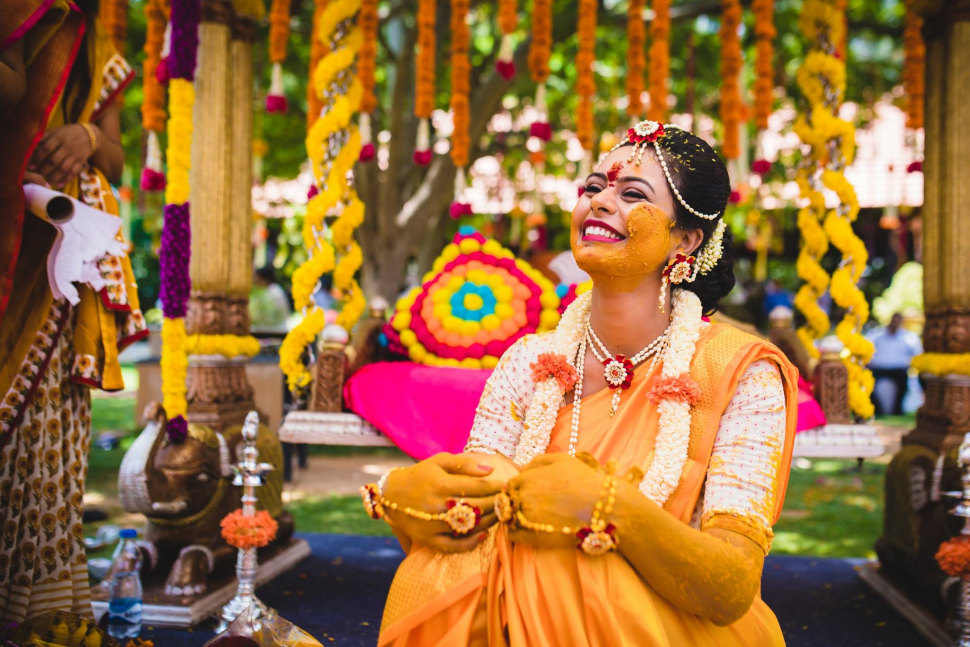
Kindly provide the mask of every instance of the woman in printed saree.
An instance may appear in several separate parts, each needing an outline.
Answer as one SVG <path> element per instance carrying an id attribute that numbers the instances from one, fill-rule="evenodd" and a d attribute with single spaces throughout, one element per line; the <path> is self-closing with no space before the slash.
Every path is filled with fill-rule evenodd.
<path id="1" fill-rule="evenodd" d="M 48 275 L 48 258 L 58 230 L 43 218 L 30 214 L 21 217 L 19 227 L 3 229 L 0 244 L 4 250 L 14 250 L 12 280 L 0 287 L 4 305 L 0 327 L 0 598 L 0 619 L 16 621 L 56 608 L 91 614 L 82 525 L 84 484 L 90 440 L 90 388 L 123 389 L 118 354 L 122 348 L 147 334 L 129 261 L 118 232 L 120 220 L 110 219 L 102 240 L 113 241 L 99 249 L 84 249 L 85 255 L 97 259 L 85 265 L 84 282 L 76 285 L 77 295 L 63 296 Z M 57 89 L 38 110 L 43 120 L 26 147 L 17 176 L 28 182 L 45 183 L 111 215 L 119 211 L 108 180 L 119 180 L 123 161 L 116 98 L 132 77 L 132 71 L 118 54 L 97 19 L 97 2 L 62 3 L 78 25 L 73 46 L 61 55 Z M 19 205 L 24 204 L 18 180 Z M 51 1 L 34 3 L 50 7 Z"/>
<path id="2" fill-rule="evenodd" d="M 505 353 L 485 388 L 464 454 L 435 456 L 412 467 L 393 471 L 361 492 L 370 515 L 388 521 L 408 552 L 388 593 L 379 645 L 644 646 L 783 646 L 779 623 L 759 597 L 762 567 L 786 488 L 796 417 L 796 371 L 774 346 L 729 326 L 705 321 L 734 284 L 729 235 L 722 217 L 731 190 L 726 169 L 708 143 L 676 127 L 642 121 L 598 164 L 572 214 L 571 246 L 579 266 L 591 275 L 595 287 L 568 307 L 555 331 L 522 338 Z"/>

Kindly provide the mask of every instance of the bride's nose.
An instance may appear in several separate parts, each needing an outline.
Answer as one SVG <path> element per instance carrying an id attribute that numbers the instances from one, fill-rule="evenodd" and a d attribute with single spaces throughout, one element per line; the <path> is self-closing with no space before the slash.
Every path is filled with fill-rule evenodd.
<path id="1" fill-rule="evenodd" d="M 616 212 L 616 205 L 614 197 L 615 192 L 608 187 L 596 193 L 590 200 L 590 207 L 592 212 L 602 214 L 612 214 Z"/>

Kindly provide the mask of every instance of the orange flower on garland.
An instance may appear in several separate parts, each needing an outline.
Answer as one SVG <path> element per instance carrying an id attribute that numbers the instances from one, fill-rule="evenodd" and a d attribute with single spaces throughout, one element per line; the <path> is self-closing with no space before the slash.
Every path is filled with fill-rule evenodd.
<path id="1" fill-rule="evenodd" d="M 549 378 L 555 378 L 563 391 L 569 391 L 574 387 L 579 378 L 577 371 L 568 361 L 565 355 L 553 353 L 543 353 L 537 356 L 536 362 L 530 364 L 533 379 L 537 384 Z"/>
<path id="2" fill-rule="evenodd" d="M 496 68 L 498 72 L 504 79 L 508 80 L 514 77 L 516 71 L 513 59 L 513 47 L 512 36 L 516 29 L 518 20 L 516 0 L 498 0 L 498 25 L 503 35 L 500 44 L 499 52 L 496 63 Z"/>
<path id="3" fill-rule="evenodd" d="M 307 86 L 307 132 L 314 123 L 319 118 L 323 105 L 318 95 L 313 82 L 313 72 L 317 69 L 319 62 L 324 56 L 326 52 L 326 47 L 320 39 L 313 37 L 311 41 L 310 58 L 310 77 Z M 315 0 L 312 34 L 316 34 L 318 30 L 318 24 L 329 0 Z"/>
<path id="4" fill-rule="evenodd" d="M 127 29 L 127 22 L 128 0 L 102 0 L 99 9 L 99 17 L 108 34 L 111 38 L 116 50 L 120 53 L 124 55 Z"/>
<path id="5" fill-rule="evenodd" d="M 579 97 L 576 120 L 576 130 L 577 136 L 584 150 L 592 151 L 594 142 L 593 98 L 595 94 L 594 70 L 598 0 L 579 0 L 579 6 L 577 26 L 578 53 L 575 61 L 577 70 L 576 91 Z"/>
<path id="6" fill-rule="evenodd" d="M 722 23 L 720 33 L 722 44 L 722 76 L 720 113 L 724 129 L 722 152 L 726 159 L 737 159 L 740 155 L 740 131 L 743 109 L 739 85 L 739 76 L 742 63 L 742 55 L 738 30 L 741 22 L 741 9 L 740 0 L 722 0 Z"/>
<path id="7" fill-rule="evenodd" d="M 960 535 L 942 543 L 935 557 L 942 571 L 952 577 L 970 577 L 970 536 Z"/>
<path id="8" fill-rule="evenodd" d="M 272 65 L 271 85 L 266 98 L 266 112 L 271 113 L 285 113 L 288 107 L 284 92 L 282 78 L 282 64 L 285 60 L 289 35 L 290 7 L 290 0 L 273 0 L 269 14 L 270 32 L 269 58 Z"/>
<path id="9" fill-rule="evenodd" d="M 538 84 L 545 84 L 550 72 L 549 67 L 552 45 L 552 0 L 534 0 L 532 15 L 532 39 L 529 52 L 528 61 L 531 79 Z"/>
<path id="10" fill-rule="evenodd" d="M 363 91 L 360 109 L 359 128 L 361 135 L 361 150 L 359 156 L 360 162 L 367 162 L 375 157 L 375 149 L 372 139 L 371 121 L 370 114 L 376 108 L 377 100 L 374 90 L 375 84 L 375 76 L 376 50 L 378 38 L 378 19 L 377 0 L 362 0 L 361 7 L 358 16 L 358 25 L 361 31 L 362 43 L 358 52 L 357 63 L 358 75 Z"/>
<path id="11" fill-rule="evenodd" d="M 923 127 L 924 118 L 925 72 L 925 44 L 922 37 L 922 28 L 923 20 L 915 13 L 913 5 L 915 0 L 905 0 L 906 9 L 904 35 L 903 33 L 904 50 L 903 83 L 906 95 L 907 128 L 915 130 Z"/>
<path id="12" fill-rule="evenodd" d="M 645 54 L 646 31 L 643 16 L 643 11 L 645 0 L 629 0 L 628 9 L 627 36 L 628 40 L 626 88 L 628 97 L 627 115 L 634 118 L 639 118 L 643 112 L 642 94 L 644 90 L 646 61 Z"/>
<path id="13" fill-rule="evenodd" d="M 665 121 L 667 113 L 667 83 L 669 72 L 670 0 L 655 0 L 653 5 L 654 15 L 650 30 L 651 36 L 651 43 L 649 53 L 649 86 L 650 104 L 648 110 L 648 119 L 662 123 Z"/>
<path id="14" fill-rule="evenodd" d="M 774 24 L 774 0 L 753 0 L 752 7 L 755 18 L 754 33 L 756 40 L 756 50 L 754 96 L 754 109 L 755 123 L 758 129 L 763 130 L 768 127 L 768 119 L 772 112 L 773 105 L 774 75 L 773 57 L 774 57 L 773 41 L 777 34 Z"/>
<path id="15" fill-rule="evenodd" d="M 418 0 L 415 106 L 414 113 L 420 120 L 414 157 L 414 162 L 425 166 L 430 164 L 432 155 L 430 140 L 430 117 L 434 106 L 436 38 L 435 30 L 436 20 L 436 0 Z"/>
<path id="16" fill-rule="evenodd" d="M 670 399 L 687 403 L 693 406 L 699 400 L 701 393 L 699 385 L 686 373 L 675 377 L 668 377 L 660 376 L 656 377 L 647 397 L 651 402 L 658 403 L 663 400 Z"/>
<path id="17" fill-rule="evenodd" d="M 146 20 L 146 41 L 144 46 L 143 81 L 144 97 L 141 109 L 143 130 L 148 134 L 145 160 L 140 181 L 141 189 L 145 191 L 162 191 L 166 185 L 166 180 L 162 166 L 161 149 L 157 134 L 165 130 L 166 111 L 165 106 L 165 88 L 156 77 L 156 69 L 161 59 L 167 21 L 162 0 L 149 0 L 145 8 Z"/>
<path id="18" fill-rule="evenodd" d="M 225 516 L 220 523 L 222 528 L 221 535 L 229 545 L 239 549 L 262 548 L 268 545 L 276 536 L 278 529 L 278 523 L 264 510 L 257 511 L 254 517 L 244 516 L 242 509 L 238 509 Z"/>
<path id="19" fill-rule="evenodd" d="M 469 58 L 470 32 L 467 22 L 470 0 L 451 0 L 451 91 L 450 104 L 453 114 L 454 128 L 451 145 L 451 157 L 456 167 L 463 168 L 468 164 L 469 144 L 469 103 L 471 66 Z"/>

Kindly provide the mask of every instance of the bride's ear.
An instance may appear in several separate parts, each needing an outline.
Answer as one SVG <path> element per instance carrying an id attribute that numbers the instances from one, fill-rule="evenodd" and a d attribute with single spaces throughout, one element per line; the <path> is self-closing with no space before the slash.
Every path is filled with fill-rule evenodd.
<path id="1" fill-rule="evenodd" d="M 686 229 L 675 228 L 673 232 L 672 239 L 673 246 L 671 252 L 672 257 L 678 253 L 690 256 L 692 255 L 696 256 L 699 251 L 703 241 L 703 232 L 700 228 Z"/>

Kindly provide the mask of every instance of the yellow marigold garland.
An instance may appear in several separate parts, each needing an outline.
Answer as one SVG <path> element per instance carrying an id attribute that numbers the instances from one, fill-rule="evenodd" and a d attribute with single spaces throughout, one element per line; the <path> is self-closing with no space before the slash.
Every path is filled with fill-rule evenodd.
<path id="1" fill-rule="evenodd" d="M 364 310 L 363 294 L 354 277 L 362 262 L 362 253 L 353 238 L 353 232 L 363 220 L 363 205 L 348 182 L 348 175 L 359 156 L 361 148 L 360 132 L 351 122 L 363 99 L 364 87 L 358 75 L 351 77 L 346 93 L 338 94 L 334 83 L 350 73 L 363 40 L 359 25 L 351 20 L 361 7 L 361 0 L 329 3 L 319 17 L 315 35 L 329 50 L 313 72 L 315 92 L 322 100 L 326 92 L 330 102 L 310 128 L 306 141 L 308 154 L 318 187 L 326 187 L 310 200 L 304 222 L 303 237 L 309 253 L 309 259 L 294 272 L 292 292 L 296 308 L 306 313 L 304 318 L 286 337 L 280 349 L 280 365 L 292 391 L 308 385 L 310 376 L 303 362 L 303 352 L 325 326 L 324 312 L 313 303 L 312 296 L 322 275 L 332 270 L 334 289 L 340 297 L 342 306 L 337 322 L 350 332 Z M 333 158 L 329 159 L 326 143 L 338 131 L 346 131 L 346 142 Z M 325 215 L 339 207 L 340 214 L 331 227 L 329 242 L 325 237 Z M 345 24 L 342 38 L 334 40 L 337 26 Z"/>
<path id="2" fill-rule="evenodd" d="M 921 373 L 926 373 L 938 376 L 949 375 L 957 375 L 970 376 L 970 353 L 955 354 L 945 353 L 924 353 L 915 357 L 912 362 L 912 367 Z"/>
<path id="3" fill-rule="evenodd" d="M 252 357 L 260 353 L 260 343 L 254 336 L 242 336 L 225 334 L 217 335 L 189 335 L 185 341 L 185 349 L 187 354 L 194 355 L 219 355 L 229 358 L 244 356 Z"/>
<path id="4" fill-rule="evenodd" d="M 765 130 L 768 126 L 768 119 L 772 112 L 773 104 L 774 78 L 774 54 L 773 41 L 777 34 L 774 22 L 774 0 L 753 0 L 752 8 L 755 18 L 754 33 L 756 41 L 756 49 L 754 95 L 754 114 L 756 127 L 760 130 Z"/>
<path id="5" fill-rule="evenodd" d="M 667 84 L 669 72 L 670 26 L 670 0 L 654 0 L 653 8 L 654 12 L 654 19 L 651 23 L 650 31 L 651 35 L 651 43 L 649 53 L 649 87 L 650 103 L 648 109 L 648 118 L 653 121 L 664 122 L 667 115 Z"/>
<path id="6" fill-rule="evenodd" d="M 186 346 L 186 333 L 184 319 L 163 318 L 162 325 L 162 349 L 160 363 L 161 373 L 163 406 L 169 419 L 187 415 L 186 387 L 188 360 Z"/>
<path id="7" fill-rule="evenodd" d="M 722 0 L 722 22 L 720 32 L 722 47 L 722 77 L 720 114 L 724 129 L 724 135 L 722 143 L 722 153 L 726 159 L 737 159 L 740 155 L 740 131 L 742 120 L 743 108 L 739 82 L 739 77 L 742 64 L 742 56 L 739 32 L 742 14 L 740 0 Z"/>
<path id="8" fill-rule="evenodd" d="M 626 111 L 628 116 L 635 119 L 639 119 L 643 112 L 642 96 L 645 85 L 646 60 L 645 56 L 646 30 L 643 18 L 643 11 L 646 0 L 629 0 L 628 6 L 627 29 L 627 64 L 626 87 L 628 102 Z"/>
<path id="9" fill-rule="evenodd" d="M 598 0 L 579 0 L 577 27 L 578 52 L 576 58 L 576 91 L 579 98 L 576 119 L 576 134 L 583 148 L 587 151 L 592 151 L 595 137 L 595 131 L 593 111 L 593 98 L 595 94 L 594 70 Z"/>
<path id="10" fill-rule="evenodd" d="M 799 214 L 799 227 L 802 233 L 803 246 L 797 265 L 799 276 L 806 281 L 794 300 L 806 318 L 806 325 L 799 330 L 799 335 L 810 351 L 814 351 L 814 340 L 828 332 L 829 321 L 815 303 L 827 284 L 833 299 L 846 313 L 834 330 L 850 354 L 845 360 L 848 372 L 848 397 L 853 412 L 864 419 L 873 416 L 871 397 L 873 377 L 866 367 L 874 348 L 860 333 L 869 316 L 869 307 L 864 295 L 857 285 L 866 266 L 868 255 L 865 246 L 851 228 L 859 208 L 854 189 L 843 174 L 845 166 L 852 161 L 854 153 L 854 130 L 851 124 L 837 117 L 845 88 L 845 63 L 836 53 L 845 40 L 845 19 L 839 0 L 805 0 L 799 23 L 804 34 L 813 41 L 813 47 L 795 78 L 811 108 L 795 123 L 795 132 L 812 151 L 795 176 L 803 195 L 810 202 Z M 818 261 L 828 245 L 822 242 L 827 238 L 841 252 L 843 260 L 829 281 Z M 839 206 L 827 214 L 820 187 L 834 191 L 839 199 Z"/>
<path id="11" fill-rule="evenodd" d="M 183 204 L 189 200 L 189 171 L 191 163 L 191 148 L 193 109 L 195 98 L 193 82 L 186 79 L 171 79 L 169 83 L 169 103 L 168 144 L 166 155 L 168 163 L 165 202 L 169 204 Z"/>

